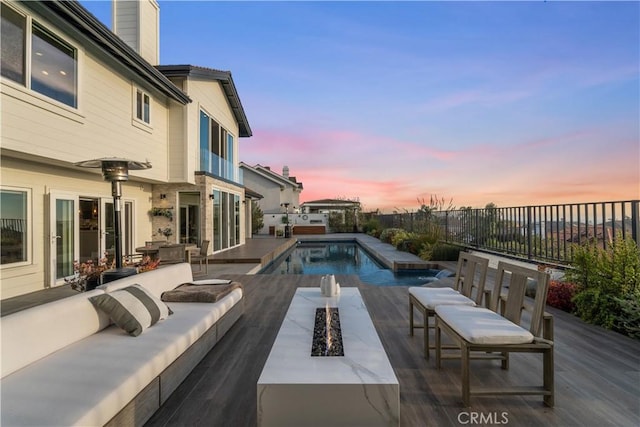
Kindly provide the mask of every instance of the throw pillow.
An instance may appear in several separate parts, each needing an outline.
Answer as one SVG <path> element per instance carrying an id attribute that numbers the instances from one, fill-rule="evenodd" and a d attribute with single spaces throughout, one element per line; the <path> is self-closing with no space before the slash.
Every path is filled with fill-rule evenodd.
<path id="1" fill-rule="evenodd" d="M 173 313 L 168 306 L 140 285 L 135 284 L 125 288 L 115 291 L 92 297 L 90 299 L 94 306 L 108 315 L 116 325 L 128 333 L 133 336 L 138 336 L 147 328 L 153 325 L 160 320 L 165 319 Z"/>

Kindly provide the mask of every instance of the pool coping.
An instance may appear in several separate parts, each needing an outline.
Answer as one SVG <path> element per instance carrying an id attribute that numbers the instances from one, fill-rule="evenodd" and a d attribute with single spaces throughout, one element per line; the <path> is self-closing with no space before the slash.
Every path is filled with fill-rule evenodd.
<path id="1" fill-rule="evenodd" d="M 394 272 L 417 270 L 440 269 L 445 268 L 436 262 L 425 261 L 413 254 L 397 250 L 393 245 L 385 243 L 374 237 L 364 234 L 348 233 L 342 234 L 308 235 L 295 236 L 296 243 L 299 242 L 355 242 L 359 245 L 385 267 Z M 265 269 L 272 262 L 279 257 L 275 256 L 267 265 L 262 265 L 261 269 Z"/>

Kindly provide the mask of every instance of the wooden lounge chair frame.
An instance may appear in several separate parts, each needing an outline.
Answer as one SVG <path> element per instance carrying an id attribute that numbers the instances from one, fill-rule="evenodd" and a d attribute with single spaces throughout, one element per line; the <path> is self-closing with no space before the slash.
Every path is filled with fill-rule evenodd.
<path id="1" fill-rule="evenodd" d="M 463 295 L 471 299 L 478 305 L 482 304 L 485 292 L 485 286 L 489 259 L 464 252 L 460 252 L 458 260 L 453 289 L 459 292 Z M 433 329 L 436 327 L 430 323 L 429 318 L 433 317 L 435 312 L 421 303 L 415 296 L 409 293 L 409 310 L 410 336 L 414 336 L 414 329 L 423 329 L 424 341 L 424 357 L 429 360 L 430 354 L 430 350 L 436 346 L 430 346 L 429 337 L 429 329 Z M 414 308 L 421 312 L 423 320 L 423 325 L 416 325 L 414 321 Z M 479 278 L 476 283 L 476 273 L 479 273 Z M 475 298 L 471 297 L 475 288 Z"/>
<path id="2" fill-rule="evenodd" d="M 534 337 L 533 342 L 522 344 L 474 344 L 465 339 L 435 313 L 436 367 L 440 369 L 442 357 L 441 332 L 443 331 L 460 346 L 461 368 L 462 400 L 465 407 L 470 406 L 470 395 L 543 395 L 543 403 L 550 407 L 554 407 L 554 363 L 553 340 L 553 317 L 544 311 L 549 283 L 549 275 L 543 272 L 499 261 L 498 271 L 490 304 L 491 309 L 501 314 L 507 320 L 520 325 L 523 310 L 531 311 L 531 318 L 529 330 Z M 483 388 L 472 391 L 470 385 L 470 366 L 471 352 L 501 353 L 502 369 L 508 369 L 510 352 L 540 353 L 543 355 L 543 387 Z M 536 295 L 533 306 L 524 302 L 524 298 L 527 282 L 530 277 L 537 281 Z M 505 298 L 500 292 L 506 273 L 510 273 L 509 288 Z"/>
<path id="3" fill-rule="evenodd" d="M 191 256 L 191 261 L 197 260 L 199 263 L 199 272 L 202 272 L 202 264 L 204 260 L 205 266 L 205 271 L 208 275 L 208 248 L 210 244 L 210 240 L 202 240 L 199 250 L 199 253 Z"/>

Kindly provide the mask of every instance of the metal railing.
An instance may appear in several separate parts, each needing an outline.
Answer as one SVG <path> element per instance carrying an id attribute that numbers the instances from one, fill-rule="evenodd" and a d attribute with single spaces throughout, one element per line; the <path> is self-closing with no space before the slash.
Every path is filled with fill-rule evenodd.
<path id="1" fill-rule="evenodd" d="M 469 209 L 410 213 L 377 216 L 384 227 L 396 227 L 415 232 L 421 232 L 426 225 L 435 226 L 440 234 L 440 240 L 472 248 L 530 260 L 534 259 L 565 264 L 572 261 L 574 244 L 594 243 L 604 248 L 618 236 L 631 238 L 640 245 L 640 200 L 544 205 L 500 208 Z"/>
<path id="2" fill-rule="evenodd" d="M 243 185 L 243 171 L 232 162 L 217 155 L 206 149 L 200 149 L 200 171 L 209 173 L 210 174 L 238 184 Z"/>

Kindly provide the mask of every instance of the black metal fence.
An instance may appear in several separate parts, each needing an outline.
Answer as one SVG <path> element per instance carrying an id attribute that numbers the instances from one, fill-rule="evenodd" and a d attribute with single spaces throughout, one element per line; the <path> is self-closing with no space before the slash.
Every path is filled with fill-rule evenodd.
<path id="1" fill-rule="evenodd" d="M 571 262 L 574 244 L 595 243 L 604 248 L 618 236 L 631 238 L 640 245 L 640 200 L 599 202 L 568 204 L 438 211 L 382 215 L 377 216 L 384 228 L 395 227 L 414 232 L 423 232 L 426 226 L 435 227 L 440 236 L 440 240 L 480 250 L 499 253 L 518 258 L 543 260 L 563 264 Z"/>

